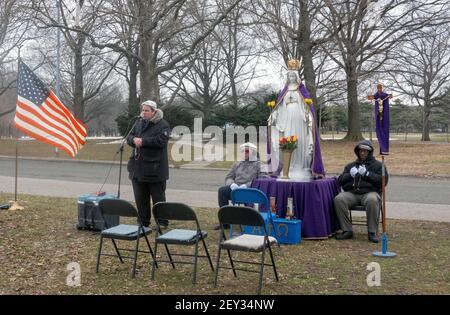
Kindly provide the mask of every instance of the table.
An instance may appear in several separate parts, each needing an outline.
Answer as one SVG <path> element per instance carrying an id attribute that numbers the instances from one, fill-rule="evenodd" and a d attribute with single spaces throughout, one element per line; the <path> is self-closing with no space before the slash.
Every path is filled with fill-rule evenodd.
<path id="1" fill-rule="evenodd" d="M 336 178 L 332 177 L 314 180 L 309 182 L 281 181 L 274 178 L 259 178 L 252 181 L 252 188 L 256 188 L 264 192 L 268 198 L 272 197 L 276 197 L 276 207 L 278 216 L 284 218 L 285 215 L 288 197 L 293 197 L 293 205 L 295 217 L 302 220 L 302 237 L 313 239 L 325 239 L 332 235 L 339 227 L 337 219 L 334 212 L 333 199 L 341 190 Z"/>

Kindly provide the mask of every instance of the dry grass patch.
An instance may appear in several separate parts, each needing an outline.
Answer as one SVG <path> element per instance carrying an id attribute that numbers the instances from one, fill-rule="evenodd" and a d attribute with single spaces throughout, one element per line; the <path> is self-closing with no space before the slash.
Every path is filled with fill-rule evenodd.
<path id="1" fill-rule="evenodd" d="M 391 141 L 390 148 L 390 156 L 386 156 L 386 164 L 390 174 L 401 175 L 406 175 L 426 177 L 450 177 L 450 143 L 442 142 L 434 142 L 430 143 L 418 142 L 405 142 L 404 141 Z M 353 150 L 356 143 L 339 140 L 322 140 L 321 144 L 322 156 L 327 173 L 335 174 L 341 173 L 346 163 L 352 161 L 355 157 Z M 89 140 L 76 157 L 75 160 L 88 160 L 109 161 L 113 160 L 118 161 L 119 157 L 116 153 L 119 145 L 108 140 Z M 68 158 L 65 153 L 60 151 L 59 157 L 55 157 L 55 152 L 53 147 L 34 141 L 19 141 L 19 155 L 26 157 L 44 157 L 62 159 Z M 1 155 L 15 156 L 15 140 L 4 140 L 0 140 Z M 209 167 L 218 168 L 230 168 L 233 162 L 229 161 L 218 161 L 210 164 Z M 125 144 L 123 158 L 126 162 L 131 154 L 131 148 Z M 175 166 L 181 166 L 190 162 L 188 161 L 174 161 L 169 153 L 170 163 Z M 380 160 L 378 143 L 374 140 L 375 152 L 376 158 Z M 171 153 L 172 143 L 169 143 L 169 151 Z M 191 148 L 191 157 L 194 157 L 193 148 Z M 240 151 L 235 149 L 234 153 Z"/>
<path id="2" fill-rule="evenodd" d="M 233 277 L 231 271 L 223 270 L 219 279 L 219 288 L 213 289 L 213 275 L 206 260 L 202 259 L 198 273 L 198 285 L 191 285 L 192 266 L 182 266 L 173 271 L 166 263 L 157 272 L 155 281 L 149 280 L 150 262 L 142 255 L 138 263 L 138 273 L 135 279 L 130 277 L 131 261 L 120 264 L 118 259 L 103 257 L 100 273 L 94 273 L 99 239 L 98 234 L 90 231 L 79 231 L 75 228 L 77 213 L 76 199 L 22 196 L 27 209 L 20 211 L 0 211 L 0 294 L 182 294 L 196 295 L 211 294 L 252 294 L 256 293 L 257 275 L 238 272 L 238 281 Z M 374 257 L 370 254 L 381 246 L 367 242 L 365 229 L 356 229 L 356 238 L 348 241 L 325 240 L 321 241 L 303 241 L 300 245 L 282 246 L 274 250 L 281 282 L 276 283 L 270 268 L 265 269 L 263 294 L 450 294 L 450 223 L 444 223 L 391 220 L 388 225 L 390 240 L 390 250 L 397 252 L 398 258 L 384 259 Z M 207 243 L 214 260 L 217 252 L 218 232 L 211 229 L 216 222 L 216 209 L 198 208 L 197 211 L 201 225 L 209 232 Z M 367 272 L 366 267 L 369 262 L 378 262 L 381 266 L 381 287 L 368 287 L 366 283 Z M 78 262 L 81 267 L 81 287 L 66 287 L 67 265 L 71 262 Z M 9 200 L 12 195 L 0 194 L 0 200 Z M 112 249 L 111 243 L 107 242 L 108 248 Z"/>

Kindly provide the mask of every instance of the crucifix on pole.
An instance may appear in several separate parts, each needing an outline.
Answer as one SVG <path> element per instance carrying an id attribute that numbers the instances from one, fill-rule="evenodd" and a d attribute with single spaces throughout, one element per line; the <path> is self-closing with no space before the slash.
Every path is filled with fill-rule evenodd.
<path id="1" fill-rule="evenodd" d="M 382 178 L 381 182 L 382 200 L 382 232 L 383 230 L 382 239 L 382 251 L 372 253 L 376 256 L 383 257 L 396 257 L 395 253 L 387 251 L 387 247 L 388 241 L 386 232 L 387 228 L 386 209 L 386 178 L 385 155 L 389 155 L 389 99 L 393 98 L 393 94 L 388 94 L 383 91 L 383 87 L 381 83 L 377 83 L 377 92 L 372 95 L 368 95 L 368 99 L 375 102 L 375 118 L 376 134 L 379 142 L 380 154 L 382 158 Z"/>

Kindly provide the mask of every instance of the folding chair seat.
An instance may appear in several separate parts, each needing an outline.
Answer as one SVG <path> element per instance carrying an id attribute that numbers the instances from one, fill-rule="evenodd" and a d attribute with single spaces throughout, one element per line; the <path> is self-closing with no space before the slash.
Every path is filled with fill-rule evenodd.
<path id="1" fill-rule="evenodd" d="M 136 218 L 138 225 L 120 224 L 113 227 L 108 227 L 100 233 L 100 243 L 97 257 L 96 272 L 99 273 L 100 260 L 101 256 L 107 256 L 118 257 L 121 263 L 124 263 L 123 259 L 133 259 L 132 277 L 135 277 L 138 253 L 149 253 L 153 261 L 155 257 L 149 241 L 147 237 L 152 231 L 150 228 L 143 226 L 141 219 L 136 208 L 127 201 L 119 199 L 104 199 L 99 202 L 99 208 L 102 215 L 116 215 L 120 217 L 125 217 Z M 107 254 L 102 252 L 103 244 L 103 238 L 111 239 L 115 250 L 115 254 Z M 130 241 L 134 241 L 136 242 L 134 250 L 127 248 L 119 248 L 116 243 L 116 240 Z M 139 241 L 143 236 L 145 240 L 149 251 L 139 250 Z M 134 256 L 124 256 L 120 251 L 133 252 Z"/>
<path id="2" fill-rule="evenodd" d="M 361 205 L 357 205 L 349 209 L 349 213 L 350 221 L 352 224 L 353 225 L 362 225 L 366 226 L 369 224 L 368 223 L 366 218 L 360 219 L 355 219 L 352 217 L 352 213 L 353 211 L 358 212 L 366 212 L 366 210 L 365 206 Z M 384 219 L 383 216 L 382 205 L 380 201 L 380 206 L 379 213 L 380 219 L 379 223 L 382 223 Z"/>
<path id="3" fill-rule="evenodd" d="M 217 287 L 219 269 L 232 269 L 235 277 L 237 277 L 236 270 L 258 273 L 258 271 L 251 269 L 243 269 L 235 267 L 235 263 L 246 264 L 259 265 L 259 281 L 257 292 L 259 295 L 261 292 L 264 266 L 272 266 L 276 281 L 279 281 L 271 245 L 278 243 L 274 237 L 268 236 L 265 222 L 260 213 L 254 209 L 249 207 L 235 206 L 225 206 L 219 209 L 218 215 L 221 228 L 221 234 L 218 247 L 216 270 L 215 274 L 214 287 Z M 233 238 L 227 239 L 223 228 L 224 224 L 234 224 L 258 227 L 264 232 L 264 235 L 257 235 L 243 234 Z M 251 261 L 237 260 L 232 259 L 231 251 L 240 251 L 257 253 L 261 252 L 261 261 L 257 263 Z M 220 259 L 222 249 L 227 251 L 231 267 L 220 267 Z M 271 260 L 270 264 L 265 264 L 265 256 L 266 250 L 268 248 Z"/>
<path id="4" fill-rule="evenodd" d="M 237 188 L 231 192 L 231 198 L 233 205 L 240 204 L 245 204 L 243 205 L 252 204 L 258 204 L 260 213 L 263 217 L 264 221 L 268 227 L 270 233 L 270 229 L 274 230 L 274 226 L 273 217 L 272 217 L 268 199 L 265 193 L 258 189 L 254 188 Z M 232 229 L 230 226 L 230 238 L 232 235 Z"/>
<path id="5" fill-rule="evenodd" d="M 181 203 L 165 202 L 159 202 L 153 206 L 153 214 L 157 224 L 157 229 L 155 239 L 155 256 L 157 252 L 158 244 L 164 244 L 169 260 L 155 259 L 152 270 L 152 281 L 155 276 L 155 268 L 158 262 L 170 263 L 175 270 L 175 263 L 188 264 L 193 264 L 193 283 L 196 284 L 197 264 L 198 258 L 208 258 L 211 269 L 214 271 L 213 265 L 205 240 L 208 235 L 206 231 L 202 231 L 199 224 L 195 211 L 187 205 Z M 159 224 L 159 220 L 181 221 L 185 222 L 188 221 L 195 222 L 196 229 L 173 229 L 163 233 Z M 181 254 L 171 253 L 167 245 L 194 246 L 194 254 Z M 193 257 L 194 261 L 187 261 L 185 260 L 175 261 L 172 256 L 178 256 Z M 199 255 L 199 242 L 202 241 L 206 255 Z"/>

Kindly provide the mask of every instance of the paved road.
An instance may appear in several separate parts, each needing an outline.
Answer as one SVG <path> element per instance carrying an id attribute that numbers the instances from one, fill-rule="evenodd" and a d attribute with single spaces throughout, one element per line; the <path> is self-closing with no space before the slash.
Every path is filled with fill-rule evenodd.
<path id="1" fill-rule="evenodd" d="M 24 159 L 19 161 L 18 193 L 75 198 L 82 194 L 98 191 L 102 185 L 110 169 L 110 164 L 31 160 Z M 426 179 L 411 177 L 399 177 L 393 176 L 388 187 L 388 199 L 387 206 L 389 218 L 440 221 L 450 222 L 450 179 Z M 171 169 L 167 193 L 167 201 L 182 202 L 194 207 L 210 207 L 217 208 L 217 189 L 223 182 L 226 171 L 208 170 Z M 14 192 L 14 160 L 0 158 L 0 192 Z M 111 193 L 117 193 L 118 172 L 119 166 L 114 164 L 102 190 Z M 125 168 L 123 168 L 121 191 L 121 199 L 134 200 L 131 186 Z"/>
<path id="2" fill-rule="evenodd" d="M 99 188 L 104 181 L 112 164 L 87 163 L 32 160 L 28 160 L 24 159 L 19 161 L 19 177 L 24 178 L 28 178 L 58 180 L 86 183 L 98 183 Z M 431 179 L 411 177 L 392 176 L 387 187 L 388 200 L 394 202 L 405 202 L 425 204 L 441 204 L 450 205 L 450 179 Z M 168 189 L 195 191 L 203 191 L 216 192 L 218 187 L 223 184 L 226 171 L 205 169 L 206 170 L 195 170 L 171 168 L 168 184 Z M 10 159 L 0 159 L 0 176 L 13 177 L 15 168 L 14 160 Z M 118 184 L 119 165 L 114 164 L 108 177 L 106 183 L 111 184 Z M 122 167 L 122 185 L 129 185 L 128 174 L 125 167 Z"/>

